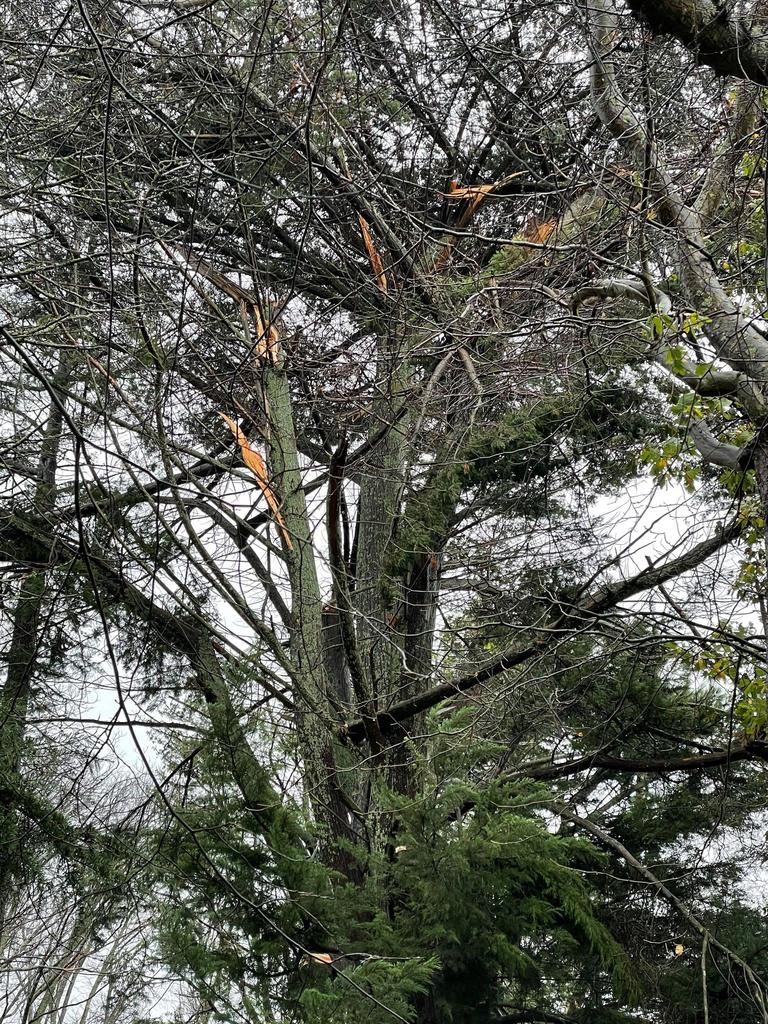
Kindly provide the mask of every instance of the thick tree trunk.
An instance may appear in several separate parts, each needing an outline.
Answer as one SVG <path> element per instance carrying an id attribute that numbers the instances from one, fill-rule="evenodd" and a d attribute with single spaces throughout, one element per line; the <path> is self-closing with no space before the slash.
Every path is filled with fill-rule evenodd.
<path id="1" fill-rule="evenodd" d="M 407 400 L 408 368 L 402 340 L 397 336 L 381 340 L 379 356 L 383 379 L 389 380 L 389 393 L 374 404 L 371 436 L 378 436 L 386 427 L 386 432 L 358 473 L 359 486 L 356 571 L 354 597 L 359 658 L 366 676 L 373 706 L 382 711 L 397 700 L 402 672 L 402 654 L 407 624 L 402 619 L 402 580 L 395 576 L 390 565 L 398 551 L 397 537 L 405 479 L 405 448 L 411 416 L 404 412 L 402 403 Z M 399 792 L 410 792 L 413 786 L 413 765 L 408 748 L 390 738 L 390 744 L 379 760 L 387 784 Z M 375 806 L 371 806 L 376 822 L 377 843 L 387 843 L 393 824 L 388 814 L 378 819 Z"/>
<path id="2" fill-rule="evenodd" d="M 360 657 L 374 702 L 383 707 L 392 699 L 400 672 L 401 624 L 396 619 L 400 582 L 387 572 L 387 561 L 395 546 L 404 481 L 404 448 L 408 421 L 402 415 L 405 368 L 392 366 L 398 355 L 389 358 L 391 389 L 390 394 L 375 404 L 371 435 L 379 435 L 388 424 L 388 429 L 358 473 L 359 486 L 356 573 L 354 599 L 357 616 L 357 640 Z"/>
<path id="3" fill-rule="evenodd" d="M 327 672 L 323 603 L 318 577 L 309 516 L 301 475 L 288 379 L 280 357 L 279 365 L 264 367 L 264 390 L 269 420 L 268 451 L 274 489 L 280 499 L 282 512 L 291 541 L 291 548 L 284 544 L 291 594 L 292 627 L 290 646 L 297 711 L 297 732 L 306 774 L 305 784 L 317 823 L 326 834 L 321 843 L 333 866 L 346 873 L 353 870 L 349 854 L 338 847 L 338 839 L 347 844 L 357 839 L 351 804 L 338 763 L 346 756 L 335 738 L 339 721 L 337 693 L 340 681 L 330 679 Z"/>

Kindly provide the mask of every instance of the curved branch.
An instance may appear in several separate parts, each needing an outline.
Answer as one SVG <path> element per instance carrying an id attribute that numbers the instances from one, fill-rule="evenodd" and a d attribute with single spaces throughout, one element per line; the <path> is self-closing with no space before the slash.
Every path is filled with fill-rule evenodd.
<path id="1" fill-rule="evenodd" d="M 597 280 L 576 289 L 569 295 L 570 305 L 574 311 L 587 300 L 595 298 L 622 298 L 639 302 L 656 309 L 660 313 L 670 315 L 673 308 L 671 298 L 665 293 L 651 284 L 639 279 L 623 278 Z"/>
<path id="2" fill-rule="evenodd" d="M 747 375 L 736 370 L 707 367 L 704 373 L 697 372 L 697 366 L 693 361 L 682 358 L 683 373 L 671 368 L 665 357 L 669 348 L 659 348 L 655 354 L 656 361 L 683 383 L 700 395 L 708 397 L 738 396 L 747 412 L 758 422 L 765 414 L 765 402 L 754 383 Z M 598 280 L 584 285 L 571 292 L 569 299 L 572 308 L 575 312 L 581 304 L 590 299 L 622 298 L 642 303 L 664 315 L 670 315 L 673 310 L 672 298 L 647 279 L 618 278 Z"/>
<path id="3" fill-rule="evenodd" d="M 676 758 L 628 758 L 599 754 L 589 754 L 566 762 L 544 765 L 536 765 L 528 769 L 521 768 L 518 774 L 537 779 L 550 779 L 566 777 L 588 770 L 599 769 L 636 774 L 650 773 L 660 775 L 711 769 L 742 761 L 768 762 L 768 745 L 758 742 L 748 742 L 743 745 L 693 756 Z"/>
<path id="4" fill-rule="evenodd" d="M 639 165 L 649 164 L 651 190 L 660 223 L 677 229 L 681 244 L 681 276 L 696 309 L 708 316 L 710 324 L 708 332 L 719 357 L 768 388 L 768 344 L 733 301 L 719 279 L 706 247 L 699 213 L 684 200 L 652 141 L 622 93 L 617 80 L 614 55 L 618 34 L 618 21 L 610 0 L 590 0 L 588 6 L 594 60 L 591 71 L 592 104 L 604 125 Z"/>
<path id="5" fill-rule="evenodd" d="M 735 16 L 728 9 L 732 6 L 726 2 L 716 3 L 711 0 L 627 0 L 629 9 L 636 15 L 641 16 L 655 31 L 671 35 L 681 42 L 701 63 L 709 66 L 719 73 L 749 80 L 760 85 L 768 85 L 768 34 L 754 32 L 746 19 Z"/>
<path id="6" fill-rule="evenodd" d="M 704 421 L 695 419 L 690 422 L 688 430 L 690 436 L 699 452 L 706 462 L 736 470 L 740 470 L 745 452 L 743 448 L 718 440 L 709 429 Z"/>
<path id="7" fill-rule="evenodd" d="M 740 528 L 739 520 L 734 519 L 711 536 L 676 558 L 649 567 L 629 579 L 616 581 L 599 588 L 581 602 L 568 608 L 561 607 L 561 613 L 537 641 L 523 649 L 506 652 L 471 673 L 441 684 L 405 700 L 396 703 L 376 716 L 378 725 L 383 735 L 392 734 L 399 724 L 406 721 L 446 700 L 480 685 L 550 649 L 555 633 L 559 639 L 583 627 L 585 618 L 601 615 L 618 605 L 621 601 L 657 587 L 696 567 L 738 536 Z M 340 733 L 343 740 L 356 744 L 367 738 L 363 720 L 359 719 L 342 726 Z"/>
<path id="8" fill-rule="evenodd" d="M 684 373 L 674 375 L 698 394 L 705 397 L 721 397 L 738 396 L 743 399 L 749 409 L 748 401 L 752 394 L 753 385 L 745 375 L 731 369 L 716 369 L 709 367 L 703 374 L 697 373 L 696 363 L 683 358 Z M 665 365 L 665 370 L 670 368 Z"/>

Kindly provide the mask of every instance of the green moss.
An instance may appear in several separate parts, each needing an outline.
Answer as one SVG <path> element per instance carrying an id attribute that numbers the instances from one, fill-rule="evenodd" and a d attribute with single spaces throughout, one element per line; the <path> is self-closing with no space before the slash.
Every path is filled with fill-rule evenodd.
<path id="1" fill-rule="evenodd" d="M 619 215 L 616 207 L 610 207 L 607 198 L 597 189 L 575 198 L 562 216 L 554 232 L 547 240 L 552 249 L 535 247 L 521 234 L 515 236 L 519 243 L 512 242 L 499 248 L 477 274 L 449 282 L 446 286 L 447 295 L 455 301 L 464 301 L 473 294 L 496 283 L 503 284 L 505 278 L 514 276 L 528 263 L 539 258 L 545 253 L 549 261 L 570 258 L 570 252 L 557 252 L 555 247 L 569 245 L 594 228 L 599 222 L 602 229 L 615 223 Z"/>
<path id="2" fill-rule="evenodd" d="M 551 466 L 553 444 L 557 437 L 566 434 L 572 447 L 577 449 L 602 444 L 603 471 L 613 472 L 618 480 L 632 460 L 628 461 L 627 440 L 642 437 L 648 421 L 642 410 L 636 408 L 637 398 L 627 387 L 609 387 L 594 391 L 585 402 L 568 395 L 542 396 L 534 405 L 510 411 L 495 421 L 475 428 L 460 448 L 440 455 L 421 489 L 410 497 L 394 550 L 385 564 L 385 585 L 392 586 L 392 580 L 404 580 L 418 566 L 425 555 L 441 549 L 452 524 L 462 495 L 474 490 L 486 493 L 542 476 Z"/>

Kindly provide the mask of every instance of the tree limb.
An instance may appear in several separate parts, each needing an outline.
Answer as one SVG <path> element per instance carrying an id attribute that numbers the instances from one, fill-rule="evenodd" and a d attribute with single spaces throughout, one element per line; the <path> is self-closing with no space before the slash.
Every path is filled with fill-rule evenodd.
<path id="1" fill-rule="evenodd" d="M 654 873 L 635 857 L 617 840 L 593 822 L 565 808 L 560 808 L 559 812 L 563 818 L 594 837 L 600 844 L 609 848 L 620 857 L 639 875 L 654 886 L 659 895 L 714 949 L 718 950 L 734 965 L 738 966 L 743 973 L 751 994 L 760 1011 L 763 1024 L 768 1024 L 768 986 L 763 978 L 752 969 L 747 962 L 718 940 L 712 933 Z"/>
<path id="2" fill-rule="evenodd" d="M 742 745 L 699 755 L 677 758 L 626 758 L 600 754 L 588 754 L 570 761 L 557 764 L 537 765 L 527 769 L 523 767 L 516 774 L 537 779 L 551 779 L 567 777 L 586 770 L 595 769 L 642 774 L 650 773 L 662 775 L 711 769 L 742 761 L 768 762 L 768 746 L 761 742 L 748 742 Z"/>
<path id="3" fill-rule="evenodd" d="M 588 7 L 591 25 L 591 37 L 594 59 L 591 71 L 591 83 L 593 104 L 604 125 L 640 166 L 648 164 L 651 193 L 660 222 L 677 230 L 680 238 L 681 276 L 695 308 L 710 319 L 708 332 L 719 357 L 768 388 L 768 343 L 735 304 L 718 278 L 705 244 L 700 215 L 683 198 L 655 146 L 622 93 L 617 78 L 614 53 L 618 35 L 618 21 L 611 0 L 590 0 Z"/>
<path id="4" fill-rule="evenodd" d="M 754 32 L 746 19 L 735 16 L 730 12 L 728 3 L 717 4 L 711 0 L 627 0 L 629 9 L 649 24 L 654 31 L 674 36 L 694 55 L 698 62 L 709 66 L 719 73 L 749 80 L 763 86 L 768 85 L 768 34 Z"/>
<path id="5" fill-rule="evenodd" d="M 717 439 L 703 420 L 692 419 L 688 428 L 688 432 L 696 447 L 706 462 L 732 469 L 737 470 L 741 467 L 744 449 Z"/>
<path id="6" fill-rule="evenodd" d="M 526 648 L 507 652 L 489 662 L 474 672 L 444 683 L 397 703 L 376 716 L 383 735 L 393 732 L 399 724 L 458 694 L 468 691 L 527 661 L 551 648 L 554 633 L 561 639 L 582 627 L 585 618 L 600 615 L 613 608 L 622 601 L 663 584 L 697 566 L 738 536 L 740 529 L 739 521 L 735 519 L 682 555 L 646 569 L 628 579 L 612 582 L 598 589 L 579 603 L 567 608 L 561 606 L 561 613 L 537 641 Z M 341 735 L 345 741 L 357 744 L 366 738 L 363 721 L 359 719 L 342 726 Z"/>

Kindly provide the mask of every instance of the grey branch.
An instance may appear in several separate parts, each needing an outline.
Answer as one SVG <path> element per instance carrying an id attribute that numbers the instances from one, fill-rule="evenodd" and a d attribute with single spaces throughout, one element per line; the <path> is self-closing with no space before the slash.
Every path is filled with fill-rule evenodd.
<path id="1" fill-rule="evenodd" d="M 530 660 L 551 647 L 554 635 L 563 636 L 582 625 L 586 619 L 599 616 L 614 609 L 621 602 L 660 586 L 695 568 L 738 537 L 741 527 L 738 519 L 734 518 L 711 535 L 680 556 L 652 565 L 629 578 L 605 584 L 570 608 L 562 607 L 562 613 L 541 636 L 536 642 L 525 648 L 508 651 L 482 665 L 470 674 L 440 684 L 409 698 L 399 701 L 377 715 L 383 735 L 391 734 L 399 724 L 445 700 L 472 689 Z M 360 743 L 366 738 L 361 718 L 346 724 L 340 731 L 345 742 Z"/>
<path id="2" fill-rule="evenodd" d="M 703 420 L 692 420 L 689 426 L 689 434 L 697 449 L 705 460 L 710 463 L 732 469 L 738 470 L 741 466 L 741 460 L 744 453 L 743 449 L 734 445 L 718 440 Z"/>
<path id="3" fill-rule="evenodd" d="M 682 357 L 683 373 L 671 370 L 680 381 L 702 396 L 711 397 L 737 396 L 751 416 L 758 422 L 766 415 L 765 401 L 753 381 L 745 374 L 729 368 L 707 367 L 704 373 L 698 372 L 694 361 Z M 597 280 L 573 290 L 569 296 L 570 305 L 575 312 L 581 304 L 592 299 L 623 299 L 640 302 L 664 315 L 671 315 L 673 308 L 671 297 L 646 279 L 625 278 Z M 669 362 L 664 358 L 670 349 L 661 346 L 655 353 L 655 358 L 665 369 L 670 370 Z"/>
<path id="4" fill-rule="evenodd" d="M 672 311 L 672 302 L 670 296 L 651 284 L 641 279 L 627 278 L 597 280 L 574 290 L 569 297 L 571 307 L 576 311 L 581 304 L 591 299 L 622 298 L 642 303 L 668 316 Z"/>
<path id="5" fill-rule="evenodd" d="M 563 818 L 594 837 L 600 844 L 610 849 L 621 858 L 642 878 L 651 884 L 662 898 L 706 941 L 723 955 L 743 973 L 748 988 L 760 1011 L 762 1024 L 768 1024 L 768 1007 L 765 1000 L 765 993 L 768 989 L 765 979 L 735 952 L 716 938 L 664 881 L 655 874 L 609 833 L 587 818 L 580 816 L 566 807 L 560 807 L 560 813 Z"/>
<path id="6" fill-rule="evenodd" d="M 629 9 L 647 21 L 654 30 L 674 36 L 692 52 L 698 61 L 711 67 L 719 73 L 749 80 L 760 85 L 768 85 L 768 35 L 762 32 L 755 32 L 745 19 L 734 15 L 729 9 L 733 5 L 726 3 L 716 3 L 711 0 L 628 0 Z"/>
<path id="7" fill-rule="evenodd" d="M 641 167 L 647 161 L 650 172 L 650 186 L 660 223 L 677 229 L 680 241 L 681 277 L 694 307 L 710 319 L 708 334 L 719 357 L 737 369 L 768 387 L 768 344 L 734 302 L 720 281 L 707 251 L 699 213 L 684 200 L 668 170 L 663 163 L 656 147 L 622 93 L 618 83 L 615 64 L 615 45 L 619 37 L 619 27 L 613 4 L 608 0 L 590 0 L 588 11 L 591 23 L 591 40 L 594 57 L 591 73 L 592 103 L 602 122 Z"/>

